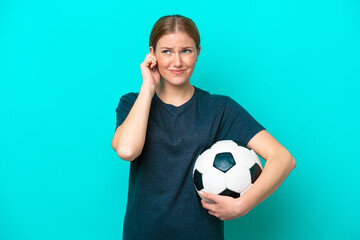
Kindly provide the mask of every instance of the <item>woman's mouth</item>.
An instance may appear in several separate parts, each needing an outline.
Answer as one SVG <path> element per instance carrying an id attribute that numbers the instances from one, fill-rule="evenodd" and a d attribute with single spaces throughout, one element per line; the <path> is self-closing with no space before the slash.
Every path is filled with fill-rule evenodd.
<path id="1" fill-rule="evenodd" d="M 184 72 L 185 72 L 185 68 L 184 70 L 170 70 L 170 72 L 176 74 L 180 74 Z"/>

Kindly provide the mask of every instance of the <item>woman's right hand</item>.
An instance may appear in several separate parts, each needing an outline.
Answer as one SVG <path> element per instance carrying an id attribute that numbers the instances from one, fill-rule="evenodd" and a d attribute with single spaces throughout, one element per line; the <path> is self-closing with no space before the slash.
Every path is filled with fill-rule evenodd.
<path id="1" fill-rule="evenodd" d="M 149 53 L 148 55 L 147 53 L 145 60 L 140 64 L 141 72 L 143 80 L 143 85 L 149 85 L 150 87 L 154 87 L 155 90 L 160 83 L 160 78 L 161 78 L 157 65 L 157 60 L 155 56 L 151 53 Z M 155 70 L 152 69 L 155 68 Z"/>

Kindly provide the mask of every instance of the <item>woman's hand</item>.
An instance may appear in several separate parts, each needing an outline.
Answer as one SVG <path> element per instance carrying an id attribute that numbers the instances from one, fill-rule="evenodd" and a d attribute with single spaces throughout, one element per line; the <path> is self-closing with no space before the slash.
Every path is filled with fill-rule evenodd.
<path id="1" fill-rule="evenodd" d="M 155 90 L 160 83 L 160 74 L 157 65 L 157 60 L 154 54 L 150 53 L 148 55 L 147 53 L 145 60 L 140 64 L 141 72 L 143 80 L 143 85 L 148 85 L 154 88 Z M 155 68 L 155 70 L 152 69 Z"/>
<path id="2" fill-rule="evenodd" d="M 242 201 L 241 197 L 236 199 L 228 196 L 223 196 L 214 194 L 207 192 L 200 191 L 199 193 L 205 198 L 214 202 L 216 203 L 208 203 L 203 200 L 201 200 L 202 206 L 206 209 L 207 209 L 209 214 L 214 216 L 220 219 L 221 220 L 227 220 L 227 221 L 235 219 L 245 215 L 246 214 L 250 211 Z"/>

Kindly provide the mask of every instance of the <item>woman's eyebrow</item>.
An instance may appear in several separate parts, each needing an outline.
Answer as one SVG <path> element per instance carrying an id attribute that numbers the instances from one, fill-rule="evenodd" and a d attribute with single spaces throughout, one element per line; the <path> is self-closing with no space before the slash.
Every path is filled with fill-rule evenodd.
<path id="1" fill-rule="evenodd" d="M 168 47 L 160 47 L 160 49 L 172 49 L 174 48 Z M 181 47 L 184 49 L 185 48 L 189 48 L 193 49 L 193 47 L 188 46 L 186 47 Z"/>

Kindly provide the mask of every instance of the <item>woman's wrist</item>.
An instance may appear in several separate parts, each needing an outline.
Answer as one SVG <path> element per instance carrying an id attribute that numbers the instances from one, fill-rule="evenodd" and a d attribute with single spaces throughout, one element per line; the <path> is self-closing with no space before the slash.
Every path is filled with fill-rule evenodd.
<path id="1" fill-rule="evenodd" d="M 140 92 L 145 92 L 151 95 L 152 97 L 155 94 L 156 86 L 152 84 L 148 84 L 144 83 L 141 85 Z"/>

